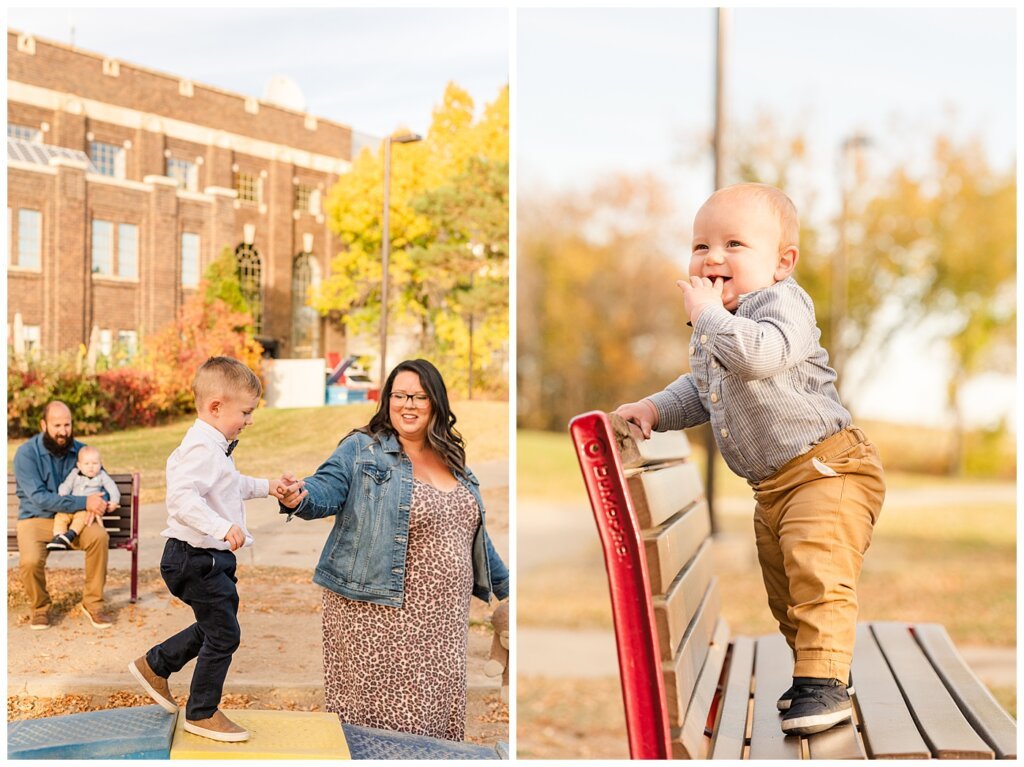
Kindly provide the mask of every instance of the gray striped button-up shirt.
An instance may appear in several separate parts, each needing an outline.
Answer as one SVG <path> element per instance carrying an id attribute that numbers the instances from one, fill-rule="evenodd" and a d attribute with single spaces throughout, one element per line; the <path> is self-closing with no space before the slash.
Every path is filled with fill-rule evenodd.
<path id="1" fill-rule="evenodd" d="M 691 371 L 648 398 L 656 406 L 659 417 L 658 431 L 682 429 L 710 421 L 718 447 L 731 470 L 751 482 L 759 482 L 777 472 L 783 465 L 851 424 L 851 417 L 840 401 L 835 385 L 836 372 L 828 366 L 828 352 L 820 345 L 813 303 L 807 293 L 790 277 L 771 286 L 742 296 L 734 315 L 722 307 L 707 308 L 697 317 L 689 350 Z"/>

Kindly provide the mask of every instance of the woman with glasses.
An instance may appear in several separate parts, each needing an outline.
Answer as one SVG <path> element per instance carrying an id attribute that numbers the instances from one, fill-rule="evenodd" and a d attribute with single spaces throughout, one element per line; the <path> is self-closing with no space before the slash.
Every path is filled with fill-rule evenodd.
<path id="1" fill-rule="evenodd" d="M 465 464 L 464 441 L 455 428 L 444 381 L 430 361 L 405 360 L 391 372 L 382 391 L 378 409 L 367 425 L 348 434 L 314 475 L 291 485 L 282 503 L 282 511 L 306 520 L 334 516 L 334 524 L 312 579 L 324 588 L 322 612 L 326 708 L 347 723 L 461 741 L 464 735 L 466 703 L 466 667 L 470 597 L 507 599 L 509 574 L 486 534 L 484 509 L 477 479 Z"/>

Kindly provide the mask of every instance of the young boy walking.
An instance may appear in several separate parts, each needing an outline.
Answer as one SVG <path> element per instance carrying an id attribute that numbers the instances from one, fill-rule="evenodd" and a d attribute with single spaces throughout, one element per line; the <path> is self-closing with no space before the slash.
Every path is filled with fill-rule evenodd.
<path id="1" fill-rule="evenodd" d="M 243 501 L 279 493 L 280 481 L 248 477 L 238 472 L 230 455 L 242 430 L 251 424 L 263 390 L 258 377 L 238 360 L 227 357 L 212 357 L 199 368 L 192 385 L 198 417 L 166 464 L 168 525 L 162 534 L 167 540 L 161 562 L 161 574 L 171 593 L 191 607 L 197 620 L 191 626 L 150 649 L 146 654 L 129 664 L 129 670 L 154 701 L 173 714 L 178 709 L 168 685 L 168 677 L 197 657 L 183 724 L 186 731 L 219 741 L 246 741 L 250 734 L 218 710 L 228 669 L 240 641 L 235 550 L 254 542 L 246 527 Z"/>
<path id="2" fill-rule="evenodd" d="M 771 610 L 794 654 L 793 685 L 778 699 L 784 733 L 804 735 L 822 731 L 850 718 L 852 710 L 848 687 L 858 611 L 857 582 L 886 491 L 877 449 L 853 423 L 839 398 L 826 350 L 820 346 L 813 302 L 791 277 L 798 258 L 799 225 L 795 207 L 782 191 L 762 184 L 740 184 L 719 190 L 706 201 L 695 216 L 689 281 L 679 281 L 693 333 L 689 354 L 691 370 L 658 393 L 618 408 L 617 413 L 638 425 L 646 438 L 652 430 L 678 430 L 710 421 L 719 450 L 732 470 L 749 481 L 755 496 L 754 527 L 759 560 Z"/>

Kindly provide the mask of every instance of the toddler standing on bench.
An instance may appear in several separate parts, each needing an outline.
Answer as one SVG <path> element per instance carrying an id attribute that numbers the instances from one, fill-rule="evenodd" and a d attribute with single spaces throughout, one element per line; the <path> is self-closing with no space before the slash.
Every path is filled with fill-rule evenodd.
<path id="1" fill-rule="evenodd" d="M 759 560 L 771 610 L 794 654 L 793 684 L 778 700 L 783 732 L 800 736 L 823 731 L 852 717 L 848 685 L 858 614 L 857 582 L 886 491 L 879 455 L 840 401 L 826 351 L 820 344 L 813 303 L 792 276 L 798 257 L 799 222 L 794 204 L 776 187 L 746 183 L 720 189 L 705 202 L 695 217 L 688 281 L 679 281 L 693 333 L 689 354 L 691 370 L 656 394 L 619 407 L 616 413 L 639 426 L 645 438 L 654 430 L 677 430 L 709 422 L 721 454 L 731 469 L 748 480 L 755 497 L 754 527 Z"/>

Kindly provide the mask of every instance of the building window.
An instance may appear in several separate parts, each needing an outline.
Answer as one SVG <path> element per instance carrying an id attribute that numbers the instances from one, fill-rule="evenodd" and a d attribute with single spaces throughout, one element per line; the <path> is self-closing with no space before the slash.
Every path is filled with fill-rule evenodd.
<path id="1" fill-rule="evenodd" d="M 17 124 L 8 123 L 7 130 L 7 137 L 34 143 L 42 143 L 42 131 L 38 128 L 34 128 L 30 126 Z"/>
<path id="2" fill-rule="evenodd" d="M 41 339 L 40 326 L 36 325 L 24 325 L 22 331 L 22 336 L 24 343 L 24 347 L 26 354 L 32 354 L 41 349 Z"/>
<path id="3" fill-rule="evenodd" d="M 136 225 L 130 224 L 118 224 L 118 250 L 117 273 L 122 278 L 134 280 L 138 280 L 138 229 Z"/>
<path id="4" fill-rule="evenodd" d="M 292 357 L 311 358 L 318 356 L 320 341 L 320 324 L 318 312 L 308 304 L 309 289 L 319 283 L 319 264 L 311 253 L 299 253 L 293 263 L 292 290 Z"/>
<path id="5" fill-rule="evenodd" d="M 120 354 L 123 354 L 125 361 L 130 360 L 136 356 L 138 344 L 137 332 L 132 330 L 119 330 L 117 336 L 117 342 Z"/>
<path id="6" fill-rule="evenodd" d="M 244 173 L 240 172 L 236 174 L 236 188 L 238 195 L 238 200 L 251 203 L 259 203 L 260 199 L 260 177 L 256 174 Z"/>
<path id="7" fill-rule="evenodd" d="M 93 275 L 109 276 L 113 274 L 113 223 L 95 218 L 92 223 L 92 271 Z"/>
<path id="8" fill-rule="evenodd" d="M 18 209 L 18 216 L 17 257 L 16 266 L 26 269 L 40 270 L 41 261 L 41 238 L 42 234 L 41 227 L 42 215 L 40 211 L 28 209 Z"/>
<path id="9" fill-rule="evenodd" d="M 125 151 L 123 147 L 118 145 L 94 141 L 90 145 L 90 158 L 98 173 L 102 175 L 125 179 Z"/>
<path id="10" fill-rule="evenodd" d="M 167 168 L 166 175 L 178 181 L 179 188 L 187 191 L 194 192 L 198 191 L 198 169 L 196 163 L 172 157 L 167 159 Z"/>
<path id="11" fill-rule="evenodd" d="M 109 329 L 100 329 L 99 334 L 99 346 L 98 350 L 101 355 L 109 358 L 113 350 L 113 342 L 112 331 Z"/>
<path id="12" fill-rule="evenodd" d="M 186 232 L 182 234 L 181 243 L 181 262 L 182 286 L 188 288 L 194 288 L 198 286 L 200 278 L 200 235 Z"/>
<path id="13" fill-rule="evenodd" d="M 249 306 L 253 318 L 255 334 L 259 335 L 262 331 L 262 323 L 263 305 L 261 279 L 261 260 L 257 251 L 252 245 L 242 244 L 236 248 L 235 254 L 238 267 L 238 273 L 241 291 Z"/>
<path id="14" fill-rule="evenodd" d="M 320 193 L 318 189 L 311 186 L 299 184 L 295 188 L 295 200 L 294 204 L 295 210 L 304 213 L 319 214 L 320 210 Z"/>

